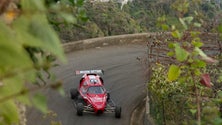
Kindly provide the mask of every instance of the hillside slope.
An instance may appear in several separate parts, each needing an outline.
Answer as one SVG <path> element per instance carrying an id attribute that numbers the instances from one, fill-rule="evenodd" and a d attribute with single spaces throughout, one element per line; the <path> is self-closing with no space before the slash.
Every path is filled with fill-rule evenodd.
<path id="1" fill-rule="evenodd" d="M 88 21 L 84 23 L 79 21 L 79 26 L 77 27 L 73 25 L 64 26 L 60 27 L 59 33 L 61 38 L 64 42 L 80 40 L 90 38 L 116 35 L 125 34 L 130 34 L 144 32 L 155 32 L 160 30 L 156 25 L 158 17 L 165 15 L 167 18 L 169 24 L 173 23 L 174 24 L 178 24 L 179 22 L 176 17 L 176 12 L 172 8 L 174 0 L 138 0 L 126 3 L 123 7 L 121 11 L 121 4 L 117 2 L 111 2 L 113 1 L 105 2 L 88 2 L 90 1 L 85 2 L 84 8 L 88 17 Z M 190 9 L 187 14 L 188 15 L 194 13 L 193 9 L 201 12 L 201 15 L 205 22 L 203 26 L 203 29 L 208 32 L 215 28 L 220 22 L 218 14 L 221 12 L 222 4 L 217 4 L 214 2 L 204 2 L 198 5 L 191 5 Z"/>

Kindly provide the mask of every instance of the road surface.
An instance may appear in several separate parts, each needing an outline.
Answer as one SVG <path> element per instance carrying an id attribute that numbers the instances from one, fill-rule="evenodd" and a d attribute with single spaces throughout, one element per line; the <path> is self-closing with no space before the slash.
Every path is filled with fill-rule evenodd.
<path id="1" fill-rule="evenodd" d="M 130 125 L 130 117 L 133 110 L 138 104 L 146 96 L 145 93 L 146 86 L 145 81 L 144 70 L 142 64 L 139 60 L 146 56 L 146 47 L 142 45 L 128 45 L 124 46 L 115 46 L 96 48 L 74 52 L 67 54 L 68 64 L 63 64 L 53 69 L 53 71 L 59 79 L 63 81 L 63 86 L 66 96 L 64 97 L 59 95 L 57 91 L 48 89 L 42 91 L 47 95 L 48 108 L 54 112 L 49 115 L 43 115 L 38 111 L 34 109 L 29 109 L 27 113 L 27 125 L 50 125 L 50 121 L 58 121 L 62 123 L 62 125 Z M 121 105 L 122 109 L 122 116 L 120 119 L 116 119 L 114 114 L 104 114 L 100 115 L 90 114 L 84 113 L 83 116 L 77 116 L 72 100 L 69 97 L 69 92 L 70 88 L 77 87 L 81 76 L 75 76 L 74 73 L 75 70 L 80 70 L 83 69 L 103 69 L 106 73 L 101 77 L 103 77 L 106 89 L 110 91 L 111 98 L 119 105 Z"/>

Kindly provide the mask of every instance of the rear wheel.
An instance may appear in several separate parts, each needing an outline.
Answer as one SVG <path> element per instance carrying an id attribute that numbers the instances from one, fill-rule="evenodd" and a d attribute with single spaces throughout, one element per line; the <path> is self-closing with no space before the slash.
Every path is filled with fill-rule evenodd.
<path id="1" fill-rule="evenodd" d="M 78 103 L 77 106 L 77 114 L 78 116 L 82 116 L 83 114 L 83 108 L 84 108 L 82 103 Z"/>
<path id="2" fill-rule="evenodd" d="M 110 93 L 107 93 L 107 101 L 109 101 L 110 97 Z"/>
<path id="3" fill-rule="evenodd" d="M 78 90 L 76 88 L 72 88 L 70 91 L 71 99 L 77 99 L 77 98 L 79 94 Z"/>
<path id="4" fill-rule="evenodd" d="M 116 106 L 115 109 L 115 116 L 116 118 L 120 118 L 121 116 L 121 107 L 120 106 Z"/>

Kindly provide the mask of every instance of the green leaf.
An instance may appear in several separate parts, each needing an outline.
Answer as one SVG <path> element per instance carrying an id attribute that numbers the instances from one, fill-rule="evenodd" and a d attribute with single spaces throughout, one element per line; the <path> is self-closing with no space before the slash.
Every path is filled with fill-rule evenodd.
<path id="1" fill-rule="evenodd" d="M 185 22 L 183 18 L 179 18 L 180 23 L 181 23 L 185 30 L 189 29 L 188 28 L 186 23 Z"/>
<path id="2" fill-rule="evenodd" d="M 33 77 L 32 75 L 36 73 L 31 71 L 27 72 L 21 71 L 21 72 L 19 71 L 18 73 L 14 74 L 10 77 L 9 78 L 5 78 L 0 82 L 4 85 L 2 86 L 0 86 L 0 99 L 8 98 L 9 99 L 13 99 L 15 94 L 16 95 L 17 95 L 16 97 L 15 97 L 17 101 L 22 103 L 25 104 L 29 105 L 30 104 L 29 97 L 28 97 L 26 92 L 24 91 L 21 93 L 21 90 L 24 90 L 24 85 L 24 81 L 32 81 Z M 0 106 L 0 113 L 2 109 L 1 108 Z M 18 94 L 20 95 L 18 97 Z M 22 95 L 19 94 L 24 94 Z M 4 101 L 3 103 L 5 103 Z"/>
<path id="3" fill-rule="evenodd" d="M 195 69 L 194 72 L 196 76 L 200 76 L 202 74 L 200 70 L 199 69 Z"/>
<path id="4" fill-rule="evenodd" d="M 29 95 L 27 94 L 19 96 L 16 98 L 16 99 L 23 104 L 29 105 L 30 107 L 31 103 L 29 97 Z"/>
<path id="5" fill-rule="evenodd" d="M 178 45 L 180 44 L 175 44 L 175 49 L 176 59 L 181 62 L 187 60 L 189 53 L 185 50 Z"/>
<path id="6" fill-rule="evenodd" d="M 5 101 L 7 102 L 0 103 L 0 110 L 1 108 L 0 113 L 0 119 L 1 117 L 0 123 L 2 123 L 1 119 L 2 121 L 3 119 L 3 124 L 4 122 L 11 125 L 12 124 L 18 123 L 19 121 L 19 116 L 17 107 L 13 101 L 11 100 L 9 101 Z"/>
<path id="7" fill-rule="evenodd" d="M 201 33 L 196 31 L 192 31 L 190 32 L 192 37 L 198 37 L 200 34 Z"/>
<path id="8" fill-rule="evenodd" d="M 202 68 L 206 67 L 206 63 L 204 61 L 200 60 L 195 60 L 192 65 L 197 68 Z"/>
<path id="9" fill-rule="evenodd" d="M 79 15 L 78 18 L 79 19 L 83 22 L 86 22 L 90 19 L 85 15 Z"/>
<path id="10" fill-rule="evenodd" d="M 194 60 L 191 58 L 189 58 L 187 62 L 192 63 L 193 63 Z"/>
<path id="11" fill-rule="evenodd" d="M 78 7 L 82 7 L 84 3 L 84 0 L 74 0 L 75 5 Z"/>
<path id="12" fill-rule="evenodd" d="M 179 67 L 175 65 L 171 65 L 168 72 L 168 80 L 171 81 L 177 80 L 180 75 L 181 72 Z"/>
<path id="13" fill-rule="evenodd" d="M 83 8 L 79 7 L 77 11 L 78 13 L 77 18 L 84 22 L 86 22 L 88 20 L 88 16 L 86 14 L 86 10 Z M 106 13 L 105 16 L 107 16 Z M 104 14 L 103 13 L 103 15 L 104 15 Z"/>
<path id="14" fill-rule="evenodd" d="M 196 115 L 194 114 L 198 111 L 195 109 L 190 109 L 190 113 L 191 111 L 192 115 Z"/>
<path id="15" fill-rule="evenodd" d="M 35 94 L 32 99 L 32 102 L 34 106 L 42 112 L 45 113 L 47 113 L 47 102 L 46 97 L 40 94 Z"/>
<path id="16" fill-rule="evenodd" d="M 166 21 L 166 16 L 162 16 L 160 17 L 159 18 L 158 16 L 157 21 L 161 23 Z"/>
<path id="17" fill-rule="evenodd" d="M 218 83 L 219 81 L 221 84 L 222 80 L 222 75 L 221 73 L 218 79 Z"/>
<path id="18" fill-rule="evenodd" d="M 193 21 L 194 18 L 191 16 L 187 16 L 189 17 L 182 18 L 189 24 Z"/>
<path id="19" fill-rule="evenodd" d="M 72 15 L 70 14 L 61 12 L 61 13 L 58 14 L 62 17 L 63 17 L 63 18 L 67 23 L 71 23 L 76 24 L 77 22 L 76 18 Z"/>
<path id="20" fill-rule="evenodd" d="M 182 35 L 177 29 L 175 32 L 174 30 L 171 34 L 174 38 L 181 39 Z"/>
<path id="21" fill-rule="evenodd" d="M 6 80 L 6 78 L 2 80 L 2 82 L 4 85 L 0 87 L 0 98 L 2 98 L 13 95 L 17 93 L 21 90 L 23 89 L 24 85 L 23 80 L 24 80 L 22 76 L 17 75 L 10 78 L 7 78 Z"/>
<path id="22" fill-rule="evenodd" d="M 13 25 L 17 35 L 16 36 L 17 42 L 23 45 L 23 46 L 36 47 L 42 48 L 44 51 L 49 52 L 58 57 L 63 61 L 65 61 L 62 45 L 57 35 L 50 25 L 48 23 L 45 15 L 40 15 L 36 14 L 33 16 L 28 18 L 25 16 L 24 15 L 19 17 L 15 22 L 14 25 Z M 30 20 L 31 17 L 31 22 Z"/>
<path id="23" fill-rule="evenodd" d="M 218 117 L 214 119 L 213 122 L 214 125 L 221 125 L 222 124 L 222 120 L 221 117 Z"/>
<path id="24" fill-rule="evenodd" d="M 22 44 L 21 44 L 18 42 L 16 40 L 13 36 L 15 35 L 4 23 L 0 21 L 0 42 L 0 60 L 1 58 L 0 65 L 0 76 L 1 74 L 1 70 L 5 70 L 12 71 L 18 68 L 30 67 L 32 64 L 32 63 L 27 54 L 24 50 Z M 6 68 L 10 68 L 10 70 L 8 69 Z"/>
<path id="25" fill-rule="evenodd" d="M 194 26 L 197 27 L 201 27 L 201 24 L 199 23 L 194 23 Z"/>
<path id="26" fill-rule="evenodd" d="M 175 47 L 174 48 L 174 43 L 169 43 L 168 46 L 170 49 L 174 49 Z"/>
<path id="27" fill-rule="evenodd" d="M 62 46 L 59 39 L 57 34 L 56 33 L 48 23 L 46 16 L 47 15 L 37 14 L 36 14 L 31 17 L 22 16 L 16 20 L 15 24 L 14 25 L 17 35 L 17 40 L 21 43 L 27 46 L 44 48 L 43 49 L 47 52 L 49 52 L 58 57 L 63 61 L 65 61 L 65 58 Z"/>
<path id="28" fill-rule="evenodd" d="M 220 89 L 217 93 L 218 97 L 221 98 L 222 98 L 222 91 Z"/>
<path id="29" fill-rule="evenodd" d="M 222 32 L 222 25 L 219 25 L 218 30 L 221 34 Z"/>
<path id="30" fill-rule="evenodd" d="M 21 0 L 21 3 L 20 1 L 23 10 L 27 12 L 29 12 L 33 14 L 33 12 L 40 11 L 44 12 L 46 9 L 44 5 L 44 0 Z"/>
<path id="31" fill-rule="evenodd" d="M 174 25 L 172 25 L 171 28 L 172 31 L 176 29 L 176 26 Z"/>
<path id="32" fill-rule="evenodd" d="M 186 83 L 187 79 L 187 77 L 185 77 L 181 76 L 178 80 L 179 83 Z"/>
<path id="33" fill-rule="evenodd" d="M 168 54 L 166 55 L 171 57 L 175 55 L 176 54 L 172 51 L 171 51 L 167 53 Z"/>
<path id="34" fill-rule="evenodd" d="M 14 29 L 16 32 L 16 36 L 17 42 L 24 45 L 25 46 L 35 47 L 39 47 L 43 46 L 41 42 L 42 41 L 40 41 L 35 37 L 31 34 L 30 33 L 30 28 L 29 30 L 30 24 L 30 19 L 23 15 L 22 15 L 18 18 L 17 18 L 13 24 Z"/>
<path id="35" fill-rule="evenodd" d="M 194 49 L 195 53 L 196 52 L 202 57 L 204 57 L 202 58 L 208 57 L 200 48 L 196 47 Z"/>
<path id="36" fill-rule="evenodd" d="M 162 24 L 161 27 L 163 30 L 168 30 L 169 28 L 169 26 L 165 24 Z"/>
<path id="37" fill-rule="evenodd" d="M 196 47 L 202 47 L 203 45 L 203 43 L 201 42 L 192 41 L 192 45 L 194 45 Z"/>
<path id="38" fill-rule="evenodd" d="M 65 96 L 65 94 L 64 90 L 62 86 L 61 86 L 56 90 L 61 94 L 59 95 Z"/>
<path id="39" fill-rule="evenodd" d="M 47 21 L 47 20 L 46 16 L 40 15 L 37 15 L 33 16 L 30 26 L 30 33 L 35 37 L 39 39 L 44 45 L 45 46 L 41 46 L 50 52 L 54 54 L 60 58 L 60 59 L 64 61 L 65 59 L 62 46 L 58 37 L 54 30 L 49 25 Z M 36 21 L 37 20 L 39 21 Z"/>
<path id="40" fill-rule="evenodd" d="M 194 13 L 197 17 L 199 15 L 197 11 L 195 9 Z"/>

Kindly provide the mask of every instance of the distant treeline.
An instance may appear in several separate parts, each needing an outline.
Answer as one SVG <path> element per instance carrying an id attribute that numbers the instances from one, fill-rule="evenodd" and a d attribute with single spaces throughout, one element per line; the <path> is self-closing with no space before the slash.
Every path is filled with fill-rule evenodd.
<path id="1" fill-rule="evenodd" d="M 123 6 L 122 10 L 120 9 L 122 4 L 114 1 L 104 2 L 94 2 L 86 1 L 83 8 L 89 20 L 85 22 L 78 22 L 78 25 L 55 25 L 55 27 L 64 43 L 65 42 L 79 40 L 83 39 L 99 37 L 116 35 L 125 34 L 130 34 L 144 32 L 154 32 L 161 31 L 161 29 L 157 27 L 157 18 L 163 16 L 167 18 L 169 24 L 175 24 L 179 23 L 178 19 L 176 18 L 178 15 L 177 11 L 174 8 L 175 5 L 179 4 L 180 0 L 135 0 Z M 185 15 L 191 15 L 198 11 L 200 18 L 202 18 L 204 22 L 202 27 L 205 32 L 210 32 L 216 28 L 221 22 L 220 18 L 222 17 L 221 11 L 222 5 L 221 0 L 207 0 L 203 1 L 196 1 L 189 5 L 189 9 Z"/>

